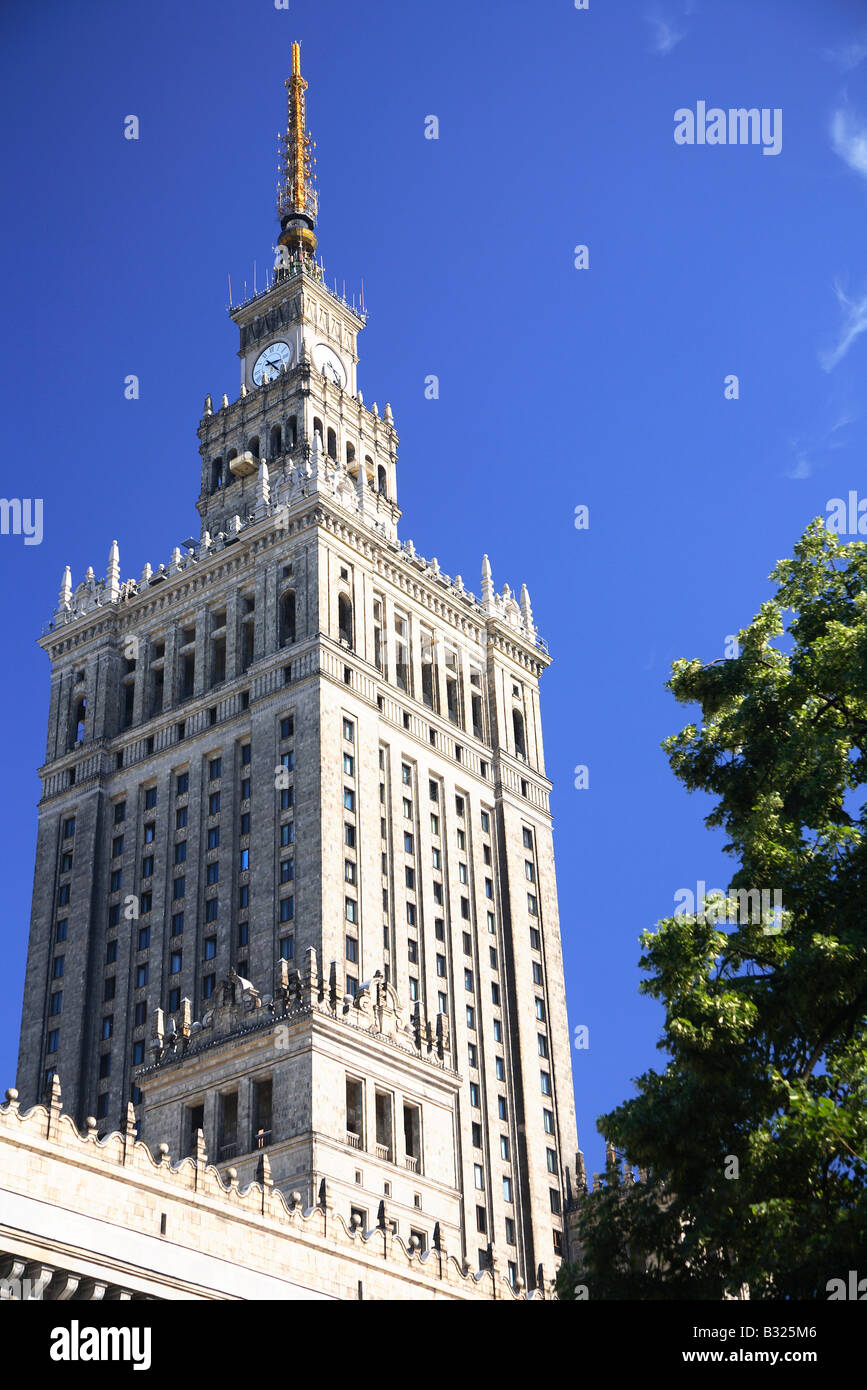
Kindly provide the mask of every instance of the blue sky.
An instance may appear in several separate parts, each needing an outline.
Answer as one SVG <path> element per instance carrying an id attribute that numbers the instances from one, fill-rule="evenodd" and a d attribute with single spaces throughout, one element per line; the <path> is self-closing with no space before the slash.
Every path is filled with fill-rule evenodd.
<path id="1" fill-rule="evenodd" d="M 149 6 L 7 2 L 0 18 L 0 110 L 5 142 L 2 495 L 44 498 L 43 543 L 0 535 L 6 679 L 0 685 L 6 741 L 2 828 L 6 986 L 0 1011 L 0 1082 L 14 1082 L 48 688 L 48 663 L 34 641 L 53 610 L 64 564 L 103 573 L 111 540 L 118 537 L 124 576 L 167 560 L 173 546 L 196 529 L 197 427 L 205 393 L 237 392 L 236 332 L 226 314 L 228 273 L 237 292 L 272 262 L 277 130 L 282 127 L 290 41 L 301 39 L 320 189 L 320 243 L 328 274 L 368 301 L 359 380 L 367 401 L 391 402 L 400 436 L 401 536 L 478 591 L 482 551 L 490 554 L 496 586 L 528 584 L 537 621 L 556 658 L 542 685 L 571 1024 L 590 1027 L 590 1049 L 573 1053 L 579 1130 L 591 1170 L 603 1162 L 594 1117 L 630 1094 L 630 1079 L 657 1061 L 658 1009 L 638 996 L 638 934 L 671 911 L 678 888 L 727 883 L 731 870 L 703 819 L 708 805 L 681 790 L 658 745 L 688 719 L 662 687 L 675 657 L 714 659 L 770 592 L 767 573 L 830 499 L 863 488 L 867 359 L 867 6 L 838 0 L 690 0 L 574 6 L 573 0 L 441 0 L 437 5 L 291 0 L 288 13 L 263 0 L 150 0 Z M 698 105 L 782 110 L 782 151 L 769 157 L 756 145 L 676 145 L 673 113 Z M 124 400 L 123 378 L 140 376 L 141 399 Z M 123 140 L 126 115 L 140 117 L 141 139 Z M 589 766 L 589 789 L 573 788 L 575 765 Z M 574 246 L 589 247 L 589 270 L 574 268 Z M 576 505 L 590 507 L 589 530 L 573 526 Z M 425 377 L 439 376 L 440 399 L 425 400 Z M 738 376 L 740 399 L 724 399 L 724 378 Z M 423 138 L 429 114 L 439 117 L 439 140 Z"/>

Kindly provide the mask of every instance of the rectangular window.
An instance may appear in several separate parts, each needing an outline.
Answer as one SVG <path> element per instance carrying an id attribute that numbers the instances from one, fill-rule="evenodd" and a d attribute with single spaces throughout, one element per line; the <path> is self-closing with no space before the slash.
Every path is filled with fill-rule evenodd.
<path id="1" fill-rule="evenodd" d="M 344 878 L 347 883 L 355 884 L 357 880 L 357 867 L 354 861 L 345 858 L 344 865 Z"/>
<path id="2" fill-rule="evenodd" d="M 280 922 L 286 922 L 294 919 L 294 896 L 290 896 L 280 899 L 279 914 L 279 918 Z"/>
<path id="3" fill-rule="evenodd" d="M 219 860 L 207 865 L 206 872 L 206 880 L 208 885 L 213 885 L 219 882 L 220 874 L 220 869 Z"/>
<path id="4" fill-rule="evenodd" d="M 356 843 L 356 834 L 355 827 L 348 823 L 344 823 L 344 842 L 347 847 L 355 847 Z"/>
<path id="5" fill-rule="evenodd" d="M 472 1068 L 477 1068 L 478 1064 L 478 1053 L 476 1044 L 472 1042 L 468 1044 L 468 1065 Z"/>
<path id="6" fill-rule="evenodd" d="M 346 960 L 355 963 L 358 959 L 358 943 L 357 938 L 347 935 L 345 941 Z"/>
<path id="7" fill-rule="evenodd" d="M 206 911 L 205 918 L 207 922 L 217 921 L 219 908 L 219 900 L 216 898 L 212 898 L 206 901 Z"/>
<path id="8" fill-rule="evenodd" d="M 480 819 L 481 821 L 481 828 L 484 833 L 489 833 L 490 827 L 490 820 L 489 813 L 482 810 Z"/>
<path id="9" fill-rule="evenodd" d="M 482 1234 L 487 1234 L 487 1215 L 486 1208 L 482 1206 L 476 1206 L 477 1227 L 477 1231 Z"/>
<path id="10" fill-rule="evenodd" d="M 550 1096 L 552 1094 L 551 1089 L 551 1085 L 550 1074 L 545 1071 L 540 1071 L 540 1087 L 542 1094 Z"/>
<path id="11" fill-rule="evenodd" d="M 546 1036 L 541 1033 L 537 1035 L 538 1052 L 540 1057 L 547 1059 L 549 1054 L 548 1051 L 548 1041 Z"/>
<path id="12" fill-rule="evenodd" d="M 344 795 L 343 802 L 345 809 L 354 812 L 355 810 L 355 792 L 351 789 L 344 786 Z"/>
<path id="13" fill-rule="evenodd" d="M 216 780 L 221 778 L 222 774 L 222 761 L 221 757 L 213 758 L 209 763 L 209 780 Z"/>
<path id="14" fill-rule="evenodd" d="M 550 1208 L 551 1212 L 556 1215 L 560 1215 L 561 1209 L 561 1202 L 559 1189 L 549 1188 Z"/>
<path id="15" fill-rule="evenodd" d="M 533 843 L 532 832 L 527 827 L 523 827 L 522 831 L 523 841 L 524 848 L 532 849 Z"/>
<path id="16" fill-rule="evenodd" d="M 415 904 L 407 902 L 406 907 L 406 919 L 408 924 L 414 926 L 417 920 L 416 915 L 416 908 Z"/>
<path id="17" fill-rule="evenodd" d="M 506 1203 L 512 1203 L 513 1199 L 512 1192 L 512 1181 L 510 1177 L 504 1175 L 502 1180 L 503 1190 L 503 1198 Z"/>
<path id="18" fill-rule="evenodd" d="M 294 878 L 294 859 L 285 859 L 280 862 L 280 883 L 291 882 Z"/>
<path id="19" fill-rule="evenodd" d="M 220 826 L 208 828 L 207 837 L 207 846 L 208 850 L 214 850 L 220 847 Z"/>
<path id="20" fill-rule="evenodd" d="M 403 797 L 403 812 L 404 818 L 412 819 L 412 803 L 409 798 Z"/>
<path id="21" fill-rule="evenodd" d="M 493 981 L 491 984 L 491 993 L 492 1003 L 496 1006 L 500 1006 L 500 991 L 498 982 Z"/>
<path id="22" fill-rule="evenodd" d="M 248 945 L 249 939 L 249 922 L 243 921 L 238 924 L 237 935 L 237 943 L 239 947 L 244 947 Z"/>
<path id="23" fill-rule="evenodd" d="M 123 853 L 124 845 L 124 835 L 119 835 L 113 839 L 112 844 L 111 856 L 114 858 L 120 857 Z"/>
<path id="24" fill-rule="evenodd" d="M 188 807 L 181 807 L 176 812 L 176 829 L 179 830 L 187 827 L 188 823 Z"/>
<path id="25" fill-rule="evenodd" d="M 188 793 L 189 787 L 189 773 L 185 772 L 178 775 L 176 779 L 176 795 L 179 796 Z"/>
<path id="26" fill-rule="evenodd" d="M 111 1053 L 107 1052 L 100 1055 L 99 1059 L 98 1072 L 99 1079 L 104 1079 L 110 1076 L 111 1070 Z"/>
<path id="27" fill-rule="evenodd" d="M 126 800 L 115 803 L 113 816 L 114 824 L 119 824 L 125 821 L 126 815 Z"/>
<path id="28" fill-rule="evenodd" d="M 475 1082 L 470 1082 L 470 1102 L 472 1107 L 476 1108 L 480 1108 L 480 1089 L 479 1084 Z"/>
<path id="29" fill-rule="evenodd" d="M 294 720 L 292 716 L 281 719 L 280 726 L 280 733 L 281 739 L 286 739 L 292 737 L 294 733 Z"/>
<path id="30" fill-rule="evenodd" d="M 410 999 L 416 1002 L 419 998 L 419 982 L 417 978 L 410 976 L 409 979 L 409 983 Z"/>
<path id="31" fill-rule="evenodd" d="M 541 985 L 543 982 L 541 962 L 533 961 L 532 964 L 532 975 L 534 984 Z"/>
<path id="32" fill-rule="evenodd" d="M 477 1190 L 484 1190 L 484 1173 L 482 1165 L 476 1164 L 474 1166 L 474 1184 Z"/>
<path id="33" fill-rule="evenodd" d="M 202 990 L 203 998 L 207 999 L 213 996 L 215 990 L 216 978 L 215 974 L 209 974 L 203 978 L 203 988 Z"/>
<path id="34" fill-rule="evenodd" d="M 178 1011 L 180 1007 L 180 987 L 175 987 L 169 990 L 168 1012 L 173 1013 Z"/>
<path id="35" fill-rule="evenodd" d="M 65 962 L 65 955 L 57 955 L 53 961 L 53 978 L 56 979 L 62 978 L 64 974 Z"/>
<path id="36" fill-rule="evenodd" d="M 137 1065 L 143 1063 L 145 1059 L 144 1053 L 145 1045 L 144 1040 L 135 1040 L 133 1046 L 132 1059 L 133 1065 Z"/>
<path id="37" fill-rule="evenodd" d="M 352 721 L 344 718 L 343 723 L 343 736 L 345 740 L 352 742 L 354 739 L 354 725 Z"/>
<path id="38" fill-rule="evenodd" d="M 473 1006 L 467 1006 L 466 1012 L 467 1022 L 467 1027 L 471 1030 L 475 1030 L 475 1012 Z"/>
<path id="39" fill-rule="evenodd" d="M 554 1119 L 553 1112 L 547 1109 L 543 1109 L 543 1120 L 545 1133 L 554 1135 Z"/>
<path id="40" fill-rule="evenodd" d="M 184 913 L 180 912 L 173 915 L 171 919 L 171 935 L 176 936 L 182 934 L 184 929 Z"/>
<path id="41" fill-rule="evenodd" d="M 208 960 L 215 959 L 217 952 L 217 942 L 215 937 L 207 937 L 204 942 L 204 959 Z"/>
<path id="42" fill-rule="evenodd" d="M 357 922 L 357 904 L 355 900 L 349 897 L 345 897 L 345 914 L 346 920 L 353 923 Z"/>
<path id="43" fill-rule="evenodd" d="M 157 787 L 147 788 L 145 792 L 145 809 L 153 809 L 157 803 Z"/>
<path id="44" fill-rule="evenodd" d="M 343 753 L 343 769 L 345 776 L 354 777 L 354 755 L 347 753 Z"/>
<path id="45" fill-rule="evenodd" d="M 59 1046 L 59 1029 L 53 1029 L 48 1032 L 47 1039 L 47 1051 L 49 1054 L 57 1051 Z"/>
<path id="46" fill-rule="evenodd" d="M 151 854 L 142 859 L 142 877 L 147 878 L 153 876 L 154 858 Z"/>
<path id="47" fill-rule="evenodd" d="M 404 837 L 404 847 L 405 853 L 412 855 L 414 852 L 414 841 L 412 833 L 405 832 Z"/>
<path id="48" fill-rule="evenodd" d="M 209 794 L 209 815 L 215 815 L 220 812 L 221 804 L 221 794 L 219 791 Z"/>
<path id="49" fill-rule="evenodd" d="M 430 821 L 432 835 L 439 837 L 439 817 L 435 814 L 431 814 Z"/>
<path id="50" fill-rule="evenodd" d="M 56 923 L 55 932 L 55 942 L 61 942 L 67 940 L 68 919 L 61 919 Z"/>
<path id="51" fill-rule="evenodd" d="M 146 963 L 136 966 L 136 988 L 142 988 L 148 985 L 149 977 L 149 965 Z"/>
<path id="52" fill-rule="evenodd" d="M 508 1119 L 506 1098 L 503 1096 L 498 1096 L 498 1117 L 500 1120 L 504 1120 Z"/>
<path id="53" fill-rule="evenodd" d="M 538 915 L 537 899 L 535 895 L 528 893 L 527 898 L 529 915 L 536 916 Z"/>
<path id="54" fill-rule="evenodd" d="M 249 869 L 250 865 L 250 852 L 248 848 L 242 848 L 239 853 L 239 870 L 242 871 Z"/>
<path id="55" fill-rule="evenodd" d="M 405 873 L 406 887 L 411 890 L 415 891 L 415 873 L 414 868 L 407 866 L 405 869 Z"/>
<path id="56" fill-rule="evenodd" d="M 147 1005 L 146 1001 L 140 1001 L 135 1004 L 134 1011 L 134 1026 L 137 1027 L 143 1026 L 146 1022 L 147 1014 Z"/>
<path id="57" fill-rule="evenodd" d="M 75 817 L 70 817 L 63 821 L 63 838 L 66 839 L 74 836 L 75 830 Z"/>
<path id="58" fill-rule="evenodd" d="M 418 963 L 418 942 L 411 938 L 408 941 L 408 959 L 410 963 Z"/>
<path id="59" fill-rule="evenodd" d="M 505 1217 L 505 1239 L 507 1244 L 512 1245 L 516 1245 L 515 1232 L 515 1222 L 511 1217 Z"/>
<path id="60" fill-rule="evenodd" d="M 117 940 L 112 940 L 107 943 L 106 950 L 106 964 L 110 964 L 117 961 L 118 953 L 118 944 Z"/>
<path id="61" fill-rule="evenodd" d="M 437 976 L 444 978 L 446 974 L 446 960 L 445 956 L 441 954 L 437 954 L 436 959 L 436 968 Z"/>
<path id="62" fill-rule="evenodd" d="M 294 752 L 292 749 L 281 754 L 281 766 L 289 771 L 294 770 Z"/>
<path id="63" fill-rule="evenodd" d="M 496 1079 L 501 1081 L 505 1080 L 505 1065 L 503 1057 L 496 1055 L 495 1062 Z"/>
<path id="64" fill-rule="evenodd" d="M 112 976 L 105 979 L 104 984 L 104 993 L 103 997 L 105 1002 L 109 1002 L 115 998 L 116 986 L 116 978 Z"/>
<path id="65" fill-rule="evenodd" d="M 280 938 L 280 955 L 282 959 L 289 960 L 294 959 L 294 934 Z"/>
<path id="66" fill-rule="evenodd" d="M 179 841 L 175 846 L 174 859 L 175 864 L 180 864 L 186 861 L 187 855 L 187 840 Z"/>
<path id="67" fill-rule="evenodd" d="M 289 846 L 294 843 L 294 820 L 281 825 L 280 830 L 280 841 L 281 847 Z"/>
<path id="68" fill-rule="evenodd" d="M 251 780 L 248 776 L 242 779 L 240 786 L 240 797 L 241 801 L 249 800 L 251 793 Z"/>
<path id="69" fill-rule="evenodd" d="M 62 1010 L 62 990 L 58 990 L 50 996 L 49 1015 L 56 1016 L 60 1014 Z"/>
<path id="70" fill-rule="evenodd" d="M 548 1172 L 555 1174 L 557 1173 L 557 1160 L 556 1151 L 550 1148 L 546 1150 L 546 1160 Z"/>
<path id="71" fill-rule="evenodd" d="M 108 1015 L 102 1019 L 101 1032 L 101 1040 L 107 1040 L 111 1038 L 113 1030 L 113 1015 Z"/>
<path id="72" fill-rule="evenodd" d="M 504 1135 L 500 1135 L 500 1148 L 501 1158 L 506 1162 L 510 1162 L 510 1145 L 508 1137 Z"/>
<path id="73" fill-rule="evenodd" d="M 150 944 L 150 927 L 146 926 L 139 929 L 138 936 L 138 950 L 140 951 L 148 949 Z"/>

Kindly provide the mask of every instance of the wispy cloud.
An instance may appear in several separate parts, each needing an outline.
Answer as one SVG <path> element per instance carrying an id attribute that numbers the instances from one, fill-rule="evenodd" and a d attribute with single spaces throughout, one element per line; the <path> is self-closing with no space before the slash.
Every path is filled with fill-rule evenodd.
<path id="1" fill-rule="evenodd" d="M 647 13 L 646 18 L 651 27 L 651 52 L 664 56 L 671 52 L 684 37 L 686 32 L 684 28 L 680 27 L 676 19 L 666 17 L 659 11 L 652 11 Z"/>
<path id="2" fill-rule="evenodd" d="M 842 408 L 837 414 L 830 425 L 811 438 L 793 437 L 789 442 L 791 453 L 791 464 L 784 470 L 785 476 L 792 480 L 804 480 L 811 477 L 816 466 L 823 462 L 822 455 L 848 447 L 852 441 L 846 432 L 848 426 L 856 422 L 859 417 L 857 411 L 850 408 Z"/>
<path id="3" fill-rule="evenodd" d="M 820 362 L 825 372 L 830 372 L 846 355 L 851 347 L 867 329 L 867 293 L 856 299 L 850 299 L 839 284 L 835 282 L 834 289 L 839 304 L 843 312 L 843 320 L 838 332 L 836 345 L 831 349 L 820 353 Z"/>
<path id="4" fill-rule="evenodd" d="M 843 43 L 835 48 L 825 50 L 824 57 L 844 71 L 853 71 L 867 56 L 867 32 Z"/>
<path id="5" fill-rule="evenodd" d="M 867 178 L 867 124 L 846 108 L 839 108 L 833 113 L 830 130 L 831 143 L 836 154 L 853 169 L 863 176 Z"/>

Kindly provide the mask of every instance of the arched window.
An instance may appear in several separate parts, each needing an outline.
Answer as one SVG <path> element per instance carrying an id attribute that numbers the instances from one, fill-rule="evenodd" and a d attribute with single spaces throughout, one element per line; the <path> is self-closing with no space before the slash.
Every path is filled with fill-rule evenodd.
<path id="1" fill-rule="evenodd" d="M 221 457 L 212 460 L 211 469 L 211 491 L 219 490 L 223 484 L 223 461 Z"/>
<path id="2" fill-rule="evenodd" d="M 347 442 L 346 447 L 346 462 L 348 466 L 353 464 L 356 456 L 355 452 L 355 448 L 353 444 Z"/>
<path id="3" fill-rule="evenodd" d="M 294 590 L 289 590 L 282 595 L 279 606 L 279 639 L 281 647 L 293 644 L 296 639 L 296 598 Z"/>
<path id="4" fill-rule="evenodd" d="M 86 698 L 82 697 L 76 703 L 71 724 L 69 745 L 71 749 L 77 743 L 83 741 L 85 736 L 86 706 Z"/>
<path id="5" fill-rule="evenodd" d="M 341 640 L 352 646 L 353 642 L 353 620 L 351 600 L 346 595 L 340 594 L 338 601 L 339 635 Z"/>
<path id="6" fill-rule="evenodd" d="M 286 421 L 287 431 L 287 448 L 291 449 L 295 447 L 297 443 L 297 418 L 293 415 Z"/>
<path id="7" fill-rule="evenodd" d="M 327 453 L 330 458 L 337 460 L 337 444 L 336 433 L 333 428 L 329 428 L 327 434 Z"/>
<path id="8" fill-rule="evenodd" d="M 313 423 L 314 433 L 318 434 L 321 442 L 323 438 L 323 425 L 322 420 L 315 416 Z"/>
<path id="9" fill-rule="evenodd" d="M 387 494 L 387 476 L 385 466 L 380 464 L 377 470 L 377 484 L 379 493 L 386 497 Z"/>
<path id="10" fill-rule="evenodd" d="M 280 425 L 274 425 L 270 432 L 269 455 L 272 459 L 277 457 L 282 454 L 282 431 Z"/>
<path id="11" fill-rule="evenodd" d="M 524 718 L 522 713 L 518 709 L 513 709 L 512 715 L 513 721 L 513 728 L 516 754 L 526 759 L 526 748 Z"/>
<path id="12" fill-rule="evenodd" d="M 256 458 L 260 458 L 260 442 L 258 436 L 254 436 L 248 443 L 247 448 L 250 453 Z"/>

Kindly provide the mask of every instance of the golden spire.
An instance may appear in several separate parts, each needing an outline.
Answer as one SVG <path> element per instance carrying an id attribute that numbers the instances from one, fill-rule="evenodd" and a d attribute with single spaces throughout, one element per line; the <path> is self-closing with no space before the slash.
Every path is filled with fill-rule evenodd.
<path id="1" fill-rule="evenodd" d="M 292 75 L 285 83 L 288 95 L 287 133 L 280 137 L 281 179 L 278 189 L 277 209 L 281 224 L 279 244 L 286 247 L 291 260 L 312 261 L 317 243 L 314 233 L 318 202 L 315 188 L 313 167 L 315 160 L 312 153 L 315 145 L 306 127 L 306 107 L 305 94 L 307 83 L 300 73 L 300 43 L 292 44 Z"/>

